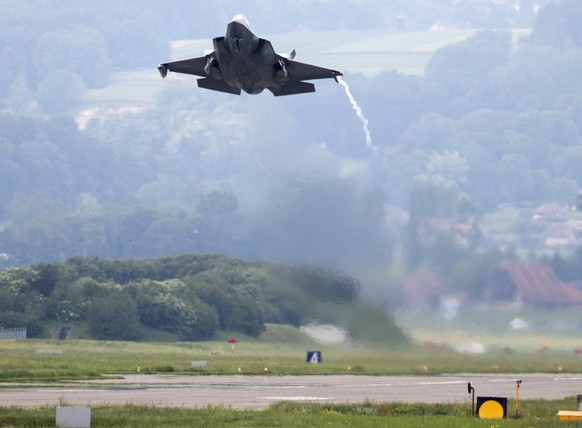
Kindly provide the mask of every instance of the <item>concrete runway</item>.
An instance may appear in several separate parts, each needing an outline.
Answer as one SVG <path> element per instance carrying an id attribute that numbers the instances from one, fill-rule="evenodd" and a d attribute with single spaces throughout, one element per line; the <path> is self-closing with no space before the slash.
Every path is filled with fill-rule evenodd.
<path id="1" fill-rule="evenodd" d="M 476 396 L 488 396 L 515 397 L 516 379 L 523 379 L 520 391 L 520 400 L 539 398 L 553 399 L 582 394 L 582 376 L 561 374 L 491 375 L 460 374 L 435 376 L 276 376 L 182 376 L 128 375 L 121 379 L 113 379 L 64 383 L 56 385 L 38 385 L 31 388 L 14 388 L 14 384 L 0 384 L 0 406 L 56 406 L 63 402 L 70 405 L 139 404 L 172 407 L 199 407 L 223 405 L 238 409 L 263 409 L 274 403 L 285 400 L 307 402 L 355 403 L 367 400 L 378 402 L 471 402 L 466 383 L 472 382 Z"/>

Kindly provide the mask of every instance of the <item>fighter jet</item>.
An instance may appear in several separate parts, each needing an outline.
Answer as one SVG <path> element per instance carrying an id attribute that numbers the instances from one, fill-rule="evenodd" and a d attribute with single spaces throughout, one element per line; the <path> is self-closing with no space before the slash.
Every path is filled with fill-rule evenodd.
<path id="1" fill-rule="evenodd" d="M 251 31 L 248 19 L 243 15 L 239 14 L 228 24 L 225 37 L 213 38 L 214 50 L 206 56 L 159 64 L 158 69 L 162 77 L 166 77 L 168 71 L 202 76 L 197 81 L 198 87 L 239 95 L 242 89 L 249 94 L 258 94 L 267 89 L 277 96 L 315 92 L 314 84 L 303 81 L 318 79 L 333 78 L 337 81 L 337 76 L 343 76 L 342 72 L 294 61 L 295 51 L 286 56 L 277 54 L 269 41 L 258 37 Z"/>

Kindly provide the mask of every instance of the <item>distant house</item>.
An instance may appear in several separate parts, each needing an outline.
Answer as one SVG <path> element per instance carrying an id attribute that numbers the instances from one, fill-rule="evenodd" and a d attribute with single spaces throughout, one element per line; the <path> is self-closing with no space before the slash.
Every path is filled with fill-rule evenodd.
<path id="1" fill-rule="evenodd" d="M 535 209 L 531 217 L 532 222 L 541 229 L 543 228 L 544 245 L 547 249 L 570 251 L 575 250 L 582 245 L 582 221 L 572 208 L 554 203 L 550 203 L 541 205 Z"/>
<path id="2" fill-rule="evenodd" d="M 410 216 L 408 212 L 397 207 L 388 205 L 384 207 L 384 221 L 385 225 L 389 226 L 393 226 L 400 227 L 408 223 L 410 219 Z"/>
<path id="3" fill-rule="evenodd" d="M 546 223 L 558 222 L 562 222 L 567 221 L 570 217 L 570 210 L 565 206 L 560 205 L 556 203 L 549 203 L 547 204 L 543 204 L 536 208 L 532 216 L 532 221 L 539 224 Z"/>
<path id="4" fill-rule="evenodd" d="M 582 245 L 582 221 L 572 219 L 563 223 L 554 223 L 547 226 L 544 232 L 546 237 L 544 242 L 547 247 L 554 248 L 562 248 L 568 250 L 574 250 Z"/>
<path id="5" fill-rule="evenodd" d="M 496 301 L 507 302 L 519 299 L 525 303 L 536 306 L 571 306 L 582 305 L 582 290 L 571 284 L 564 282 L 559 279 L 550 265 L 538 262 L 505 262 L 500 265 L 491 276 L 485 290 L 485 296 L 488 301 Z"/>
<path id="6" fill-rule="evenodd" d="M 437 273 L 427 270 L 421 270 L 408 274 L 403 280 L 404 298 L 408 306 L 417 306 L 435 309 L 440 305 L 441 298 L 446 292 L 446 285 L 442 276 Z"/>

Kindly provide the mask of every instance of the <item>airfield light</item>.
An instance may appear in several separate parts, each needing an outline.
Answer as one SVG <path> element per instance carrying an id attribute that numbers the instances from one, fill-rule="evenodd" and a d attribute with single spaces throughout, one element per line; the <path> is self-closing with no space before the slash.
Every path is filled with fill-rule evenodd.
<path id="1" fill-rule="evenodd" d="M 470 381 L 468 384 L 468 393 L 471 394 L 472 394 L 472 416 L 475 416 L 475 390 Z"/>
<path id="2" fill-rule="evenodd" d="M 516 400 L 515 404 L 516 414 L 517 416 L 519 413 L 519 389 L 522 382 L 522 380 L 517 380 L 516 383 Z"/>

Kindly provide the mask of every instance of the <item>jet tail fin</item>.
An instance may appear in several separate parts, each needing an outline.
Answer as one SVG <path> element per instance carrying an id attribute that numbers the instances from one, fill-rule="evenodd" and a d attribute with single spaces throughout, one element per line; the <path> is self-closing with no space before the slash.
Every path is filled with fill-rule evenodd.
<path id="1" fill-rule="evenodd" d="M 228 85 L 223 81 L 210 78 L 203 78 L 197 80 L 198 87 L 232 94 L 239 95 L 241 94 L 241 90 L 237 88 L 233 88 Z"/>
<path id="2" fill-rule="evenodd" d="M 315 85 L 311 83 L 300 81 L 294 81 L 286 83 L 279 88 L 268 88 L 273 94 L 275 96 L 282 96 L 298 94 L 315 92 Z"/>

